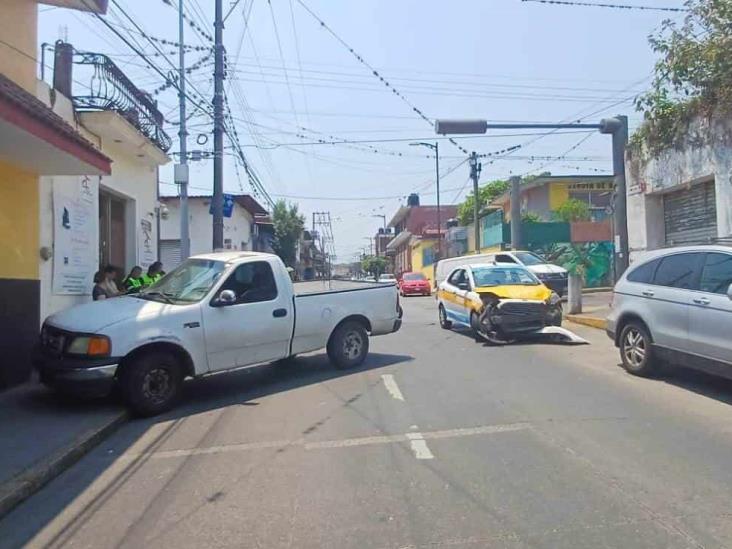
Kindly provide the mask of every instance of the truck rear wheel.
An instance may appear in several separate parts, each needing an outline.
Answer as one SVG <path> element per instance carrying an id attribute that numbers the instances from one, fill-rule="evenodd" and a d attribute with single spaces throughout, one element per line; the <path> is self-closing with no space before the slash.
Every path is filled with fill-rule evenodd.
<path id="1" fill-rule="evenodd" d="M 338 326 L 331 336 L 327 346 L 327 353 L 330 360 L 337 368 L 342 369 L 350 368 L 360 365 L 365 359 L 368 354 L 369 346 L 369 341 L 368 334 L 365 328 L 361 323 L 354 321 L 349 321 Z"/>
<path id="2" fill-rule="evenodd" d="M 162 352 L 150 352 L 135 358 L 125 366 L 120 376 L 120 387 L 125 403 L 135 415 L 145 417 L 157 415 L 172 408 L 180 395 L 183 379 L 181 367 L 175 357 L 168 353 Z"/>

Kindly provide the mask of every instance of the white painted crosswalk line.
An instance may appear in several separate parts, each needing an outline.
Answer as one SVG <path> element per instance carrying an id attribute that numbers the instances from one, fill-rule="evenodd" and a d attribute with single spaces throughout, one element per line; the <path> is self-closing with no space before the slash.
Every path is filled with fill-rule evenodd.
<path id="1" fill-rule="evenodd" d="M 392 374 L 382 374 L 382 379 L 384 383 L 385 387 L 392 397 L 397 400 L 404 401 L 404 397 L 399 388 Z"/>

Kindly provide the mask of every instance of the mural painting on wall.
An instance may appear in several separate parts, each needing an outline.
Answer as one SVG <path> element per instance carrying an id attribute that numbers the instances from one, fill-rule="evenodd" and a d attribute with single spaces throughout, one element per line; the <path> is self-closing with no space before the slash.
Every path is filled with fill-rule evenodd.
<path id="1" fill-rule="evenodd" d="M 559 243 L 542 244 L 534 246 L 530 246 L 530 250 L 541 255 L 546 258 L 548 262 L 561 266 L 571 272 L 583 272 L 584 287 L 599 287 L 612 285 L 613 276 L 612 269 L 613 245 L 608 241 L 597 241 L 595 242 L 571 243 L 567 242 Z"/>

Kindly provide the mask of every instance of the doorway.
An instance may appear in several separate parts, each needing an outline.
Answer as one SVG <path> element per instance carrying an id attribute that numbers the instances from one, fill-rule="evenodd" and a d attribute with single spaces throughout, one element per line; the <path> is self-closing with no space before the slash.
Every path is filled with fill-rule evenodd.
<path id="1" fill-rule="evenodd" d="M 100 189 L 99 198 L 99 249 L 100 269 L 107 265 L 112 265 L 124 271 L 126 267 L 127 233 L 126 218 L 126 204 L 124 200 Z"/>

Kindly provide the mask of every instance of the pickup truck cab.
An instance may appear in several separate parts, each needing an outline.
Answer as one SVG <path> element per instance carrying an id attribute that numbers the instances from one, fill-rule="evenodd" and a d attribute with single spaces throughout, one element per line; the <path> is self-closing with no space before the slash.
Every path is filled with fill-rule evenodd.
<path id="1" fill-rule="evenodd" d="M 299 354 L 326 348 L 330 359 L 339 369 L 355 366 L 364 361 L 368 353 L 370 336 L 396 332 L 401 326 L 401 313 L 396 286 L 392 284 L 369 284 L 334 281 L 335 290 L 326 282 L 292 283 L 284 264 L 276 255 L 250 252 L 225 252 L 191 257 L 148 289 L 137 294 L 80 305 L 52 315 L 43 323 L 40 345 L 34 360 L 43 383 L 70 392 L 100 396 L 118 386 L 128 406 L 138 415 L 154 415 L 172 407 L 178 397 L 184 379 L 288 358 Z"/>

